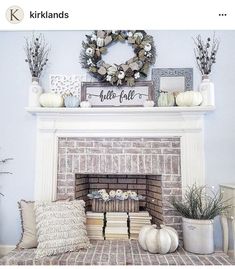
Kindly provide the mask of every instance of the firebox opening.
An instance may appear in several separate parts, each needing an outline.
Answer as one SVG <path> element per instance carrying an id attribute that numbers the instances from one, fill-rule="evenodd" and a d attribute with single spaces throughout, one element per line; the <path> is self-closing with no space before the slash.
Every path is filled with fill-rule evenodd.
<path id="1" fill-rule="evenodd" d="M 139 202 L 139 211 L 147 210 L 152 217 L 152 223 L 159 224 L 163 222 L 162 199 L 162 192 L 161 175 L 135 175 L 95 174 L 75 174 L 75 182 L 76 186 L 75 191 L 75 198 L 84 200 L 86 203 L 86 210 L 89 211 L 91 210 L 91 201 L 88 197 L 87 194 L 100 189 L 106 189 L 106 191 L 121 189 L 121 190 L 126 191 L 131 190 L 136 192 L 136 193 L 145 197 L 145 200 Z"/>

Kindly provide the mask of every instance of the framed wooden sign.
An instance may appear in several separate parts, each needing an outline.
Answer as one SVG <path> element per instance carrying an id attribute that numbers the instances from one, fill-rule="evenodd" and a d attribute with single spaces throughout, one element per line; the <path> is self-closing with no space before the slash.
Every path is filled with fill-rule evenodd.
<path id="1" fill-rule="evenodd" d="M 92 107 L 120 107 L 143 106 L 145 100 L 154 100 L 154 87 L 152 81 L 141 81 L 135 83 L 135 86 L 131 87 L 125 86 L 119 87 L 110 85 L 110 83 L 92 82 L 82 82 L 81 91 L 81 101 L 87 100 L 91 103 Z"/>

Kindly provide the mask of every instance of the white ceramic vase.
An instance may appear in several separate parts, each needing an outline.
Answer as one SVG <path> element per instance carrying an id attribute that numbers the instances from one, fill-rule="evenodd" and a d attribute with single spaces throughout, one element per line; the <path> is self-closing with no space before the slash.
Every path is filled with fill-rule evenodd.
<path id="1" fill-rule="evenodd" d="M 210 81 L 209 76 L 205 75 L 202 76 L 202 81 L 199 87 L 199 91 L 201 92 L 203 99 L 201 106 L 214 106 L 215 104 L 214 87 L 214 83 Z"/>
<path id="2" fill-rule="evenodd" d="M 183 242 L 185 250 L 193 253 L 200 254 L 210 254 L 214 252 L 214 248 L 213 229 L 213 220 L 198 220 L 194 219 L 182 218 L 183 224 Z"/>
<path id="3" fill-rule="evenodd" d="M 39 84 L 38 78 L 32 78 L 32 82 L 29 88 L 29 93 L 28 106 L 31 107 L 40 107 L 40 103 L 39 100 L 41 93 L 42 95 L 43 90 L 41 86 Z"/>

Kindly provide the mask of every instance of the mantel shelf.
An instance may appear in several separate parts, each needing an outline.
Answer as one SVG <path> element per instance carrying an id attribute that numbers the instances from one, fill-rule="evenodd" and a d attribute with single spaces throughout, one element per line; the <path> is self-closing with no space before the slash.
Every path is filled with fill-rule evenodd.
<path id="1" fill-rule="evenodd" d="M 129 114 L 138 114 L 142 113 L 147 114 L 162 114 L 160 115 L 169 114 L 193 114 L 197 115 L 204 114 L 215 110 L 215 106 L 206 106 L 184 107 L 179 107 L 175 106 L 173 107 L 116 107 L 82 108 L 67 108 L 63 107 L 59 108 L 55 108 L 33 107 L 26 107 L 25 110 L 33 115 L 71 115 L 86 115 L 109 114 L 118 114 L 122 115 Z"/>

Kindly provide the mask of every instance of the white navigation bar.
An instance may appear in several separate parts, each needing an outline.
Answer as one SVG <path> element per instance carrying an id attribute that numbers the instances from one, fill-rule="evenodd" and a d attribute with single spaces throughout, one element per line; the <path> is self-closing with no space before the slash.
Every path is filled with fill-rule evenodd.
<path id="1" fill-rule="evenodd" d="M 55 1 L 51 0 L 33 0 L 29 1 L 21 0 L 0 0 L 0 30 L 80 30 L 103 29 L 144 29 L 148 30 L 185 29 L 235 29 L 234 0 L 164 0 L 160 1 L 156 0 L 69 0 L 59 0 Z"/>

